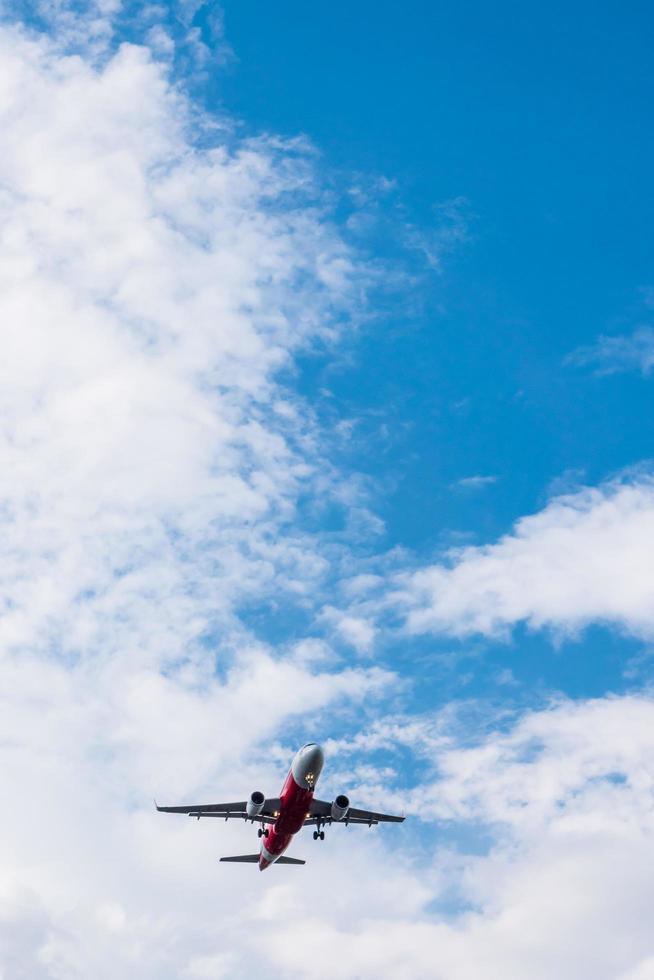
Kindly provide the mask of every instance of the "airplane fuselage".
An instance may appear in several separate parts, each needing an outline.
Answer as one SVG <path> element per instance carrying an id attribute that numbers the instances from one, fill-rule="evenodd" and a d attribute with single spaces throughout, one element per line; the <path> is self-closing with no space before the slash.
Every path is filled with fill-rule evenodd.
<path id="1" fill-rule="evenodd" d="M 269 827 L 262 838 L 259 860 L 259 869 L 263 871 L 277 860 L 286 851 L 293 837 L 302 827 L 309 812 L 317 782 L 324 764 L 324 756 L 321 747 L 314 743 L 308 743 L 299 750 L 295 756 L 281 791 L 279 812 L 274 824 Z"/>

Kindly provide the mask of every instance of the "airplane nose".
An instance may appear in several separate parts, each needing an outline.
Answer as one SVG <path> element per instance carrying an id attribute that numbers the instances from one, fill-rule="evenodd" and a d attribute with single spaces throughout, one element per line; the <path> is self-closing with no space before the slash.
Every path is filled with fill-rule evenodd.
<path id="1" fill-rule="evenodd" d="M 316 744 L 311 747 L 307 753 L 305 758 L 308 766 L 318 775 L 322 769 L 324 762 L 324 754 L 322 748 Z"/>
<path id="2" fill-rule="evenodd" d="M 294 779 L 299 786 L 306 789 L 313 789 L 324 765 L 324 754 L 322 748 L 315 743 L 307 743 L 297 754 L 294 760 L 292 770 Z"/>

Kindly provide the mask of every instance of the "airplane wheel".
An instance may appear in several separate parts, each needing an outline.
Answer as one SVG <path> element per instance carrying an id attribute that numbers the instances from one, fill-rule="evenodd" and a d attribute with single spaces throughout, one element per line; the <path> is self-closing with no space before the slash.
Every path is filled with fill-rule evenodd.
<path id="1" fill-rule="evenodd" d="M 320 840 L 323 841 L 324 841 L 325 837 L 325 835 L 324 831 L 321 831 L 320 834 Z"/>
<path id="2" fill-rule="evenodd" d="M 314 831 L 313 834 L 313 839 L 316 840 L 318 839 L 318 835 L 319 836 L 317 831 Z"/>
<path id="3" fill-rule="evenodd" d="M 263 831 L 260 827 L 257 832 L 258 833 L 258 837 L 260 838 L 262 837 L 264 832 Z"/>
<path id="4" fill-rule="evenodd" d="M 267 839 L 269 835 L 269 830 L 267 829 L 263 831 L 263 837 Z"/>

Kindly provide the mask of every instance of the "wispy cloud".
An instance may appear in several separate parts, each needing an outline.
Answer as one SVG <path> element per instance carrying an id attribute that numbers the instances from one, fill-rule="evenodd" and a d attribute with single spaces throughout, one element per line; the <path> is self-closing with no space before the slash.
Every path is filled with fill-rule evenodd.
<path id="1" fill-rule="evenodd" d="M 654 329 L 646 324 L 635 329 L 631 334 L 619 336 L 600 336 L 595 344 L 577 349 L 565 358 L 568 364 L 593 367 L 598 375 L 606 375 L 626 371 L 639 371 L 644 375 L 649 375 L 654 365 Z"/>
<path id="2" fill-rule="evenodd" d="M 471 223 L 475 217 L 467 199 L 463 197 L 458 197 L 436 204 L 433 209 L 435 222 L 433 229 L 420 228 L 413 225 L 407 225 L 405 233 L 406 242 L 409 247 L 421 253 L 430 267 L 437 271 L 441 269 L 443 257 L 469 239 Z"/>
<path id="3" fill-rule="evenodd" d="M 498 477 L 494 475 L 475 475 L 459 479 L 453 486 L 464 489 L 473 490 L 482 489 L 495 483 L 498 481 Z"/>

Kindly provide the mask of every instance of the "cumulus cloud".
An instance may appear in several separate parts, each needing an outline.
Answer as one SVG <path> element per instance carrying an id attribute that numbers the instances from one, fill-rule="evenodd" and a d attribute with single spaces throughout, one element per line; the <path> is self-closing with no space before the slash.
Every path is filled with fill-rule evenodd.
<path id="1" fill-rule="evenodd" d="M 500 636 L 520 621 L 535 629 L 545 627 L 567 632 L 577 631 L 592 622 L 610 624 L 638 637 L 654 636 L 654 560 L 650 543 L 654 538 L 654 483 L 648 475 L 628 480 L 620 480 L 555 498 L 540 512 L 520 519 L 509 534 L 485 546 L 471 546 L 451 551 L 445 561 L 402 576 L 394 600 L 406 616 L 407 627 L 412 633 L 443 632 L 461 636 L 477 633 Z"/>
<path id="2" fill-rule="evenodd" d="M 0 121 L 7 136 L 1 163 L 3 359 L 1 366 L 2 552 L 0 638 L 7 649 L 59 642 L 70 652 L 119 644 L 122 629 L 161 657 L 183 628 L 196 638 L 247 592 L 261 596 L 284 568 L 276 587 L 302 592 L 322 570 L 322 559 L 292 533 L 281 540 L 278 531 L 292 516 L 298 493 L 308 491 L 320 457 L 311 450 L 310 422 L 273 379 L 296 348 L 332 331 L 339 315 L 350 308 L 356 288 L 350 256 L 311 198 L 311 171 L 302 155 L 262 141 L 197 150 L 186 139 L 190 108 L 143 49 L 124 45 L 101 71 L 5 30 L 3 36 Z M 114 625 L 109 636 L 102 627 L 109 617 Z"/>
<path id="3" fill-rule="evenodd" d="M 323 611 L 321 618 L 325 623 L 331 625 L 335 631 L 344 641 L 358 652 L 364 654 L 371 652 L 375 639 L 377 631 L 369 619 L 350 615 L 332 606 L 327 606 Z"/>

